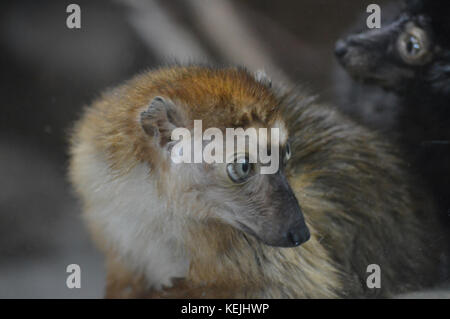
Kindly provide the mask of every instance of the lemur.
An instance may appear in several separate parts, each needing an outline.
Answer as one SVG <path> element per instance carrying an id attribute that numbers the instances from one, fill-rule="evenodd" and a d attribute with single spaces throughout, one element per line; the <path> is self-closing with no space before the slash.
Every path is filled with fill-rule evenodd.
<path id="1" fill-rule="evenodd" d="M 355 103 L 351 114 L 368 114 L 361 116 L 365 123 L 372 123 L 375 128 L 385 131 L 390 136 L 396 138 L 407 153 L 407 160 L 412 169 L 429 185 L 439 204 L 439 213 L 446 224 L 450 227 L 450 23 L 448 19 L 450 11 L 450 2 L 442 0 L 411 0 L 404 2 L 403 8 L 398 16 L 378 30 L 372 30 L 350 35 L 338 41 L 336 45 L 336 55 L 340 63 L 353 78 L 359 82 L 384 88 L 386 92 L 378 92 L 372 95 L 370 90 L 360 89 L 362 92 L 357 93 L 358 85 L 350 94 L 358 93 L 362 97 Z M 379 109 L 384 118 L 378 118 L 373 109 Z M 365 99 L 365 103 L 358 102 Z"/>
<path id="2" fill-rule="evenodd" d="M 428 212 L 433 209 L 425 193 L 409 186 L 415 183 L 395 149 L 377 134 L 355 123 L 331 107 L 317 103 L 300 89 L 283 87 L 264 76 L 255 76 L 242 67 L 174 66 L 160 68 L 144 73 L 105 93 L 87 109 L 74 127 L 71 142 L 70 178 L 83 204 L 85 220 L 95 240 L 106 256 L 107 268 L 106 298 L 308 298 L 383 297 L 432 285 L 438 277 L 441 241 L 441 230 Z M 194 120 L 202 120 L 203 128 L 278 128 L 280 167 L 275 174 L 260 174 L 261 162 L 252 163 L 247 159 L 225 163 L 174 163 L 169 152 L 173 145 L 171 133 L 175 128 L 192 129 Z M 382 286 L 374 288 L 367 284 L 367 267 L 372 264 L 380 265 Z"/>

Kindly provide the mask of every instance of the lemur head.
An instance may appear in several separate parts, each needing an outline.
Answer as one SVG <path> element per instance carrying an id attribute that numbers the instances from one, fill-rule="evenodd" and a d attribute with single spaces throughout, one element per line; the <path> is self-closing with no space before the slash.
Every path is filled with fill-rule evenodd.
<path id="1" fill-rule="evenodd" d="M 394 21 L 377 29 L 351 35 L 338 41 L 335 49 L 335 53 L 339 61 L 352 77 L 362 82 L 381 86 L 392 91 L 414 93 L 414 89 L 421 93 L 425 90 L 431 93 L 445 95 L 450 95 L 450 41 L 448 35 L 450 31 L 450 23 L 448 23 L 448 16 L 450 12 L 450 5 L 448 1 L 442 0 L 425 1 L 421 0 L 410 0 L 405 2 L 403 11 Z"/>
<path id="2" fill-rule="evenodd" d="M 306 242 L 310 235 L 299 204 L 287 179 L 285 169 L 291 155 L 288 132 L 279 110 L 281 102 L 271 90 L 270 81 L 260 73 L 256 77 L 241 69 L 216 69 L 191 67 L 170 75 L 170 79 L 164 74 L 155 78 L 154 85 L 158 90 L 140 110 L 139 119 L 144 142 L 150 149 L 147 158 L 152 168 L 153 178 L 164 181 L 159 188 L 162 198 L 166 197 L 168 207 L 187 215 L 192 220 L 226 223 L 242 231 L 255 236 L 266 244 L 281 247 L 294 247 Z M 242 129 L 246 133 L 255 132 L 257 137 L 243 136 L 243 149 L 229 148 L 229 129 Z M 279 163 L 274 171 L 266 174 L 261 173 L 272 163 L 261 162 L 261 152 Z M 174 140 L 175 132 L 181 129 L 186 133 L 182 140 Z M 211 155 L 223 154 L 208 162 L 204 156 L 208 149 Z M 177 155 L 190 157 L 191 162 L 174 160 Z M 272 138 L 271 128 L 277 129 L 278 138 Z M 260 135 L 260 129 L 267 129 L 267 135 Z M 233 136 L 236 147 L 240 142 Z M 211 142 L 217 142 L 212 150 Z M 181 141 L 185 147 L 179 148 Z"/>

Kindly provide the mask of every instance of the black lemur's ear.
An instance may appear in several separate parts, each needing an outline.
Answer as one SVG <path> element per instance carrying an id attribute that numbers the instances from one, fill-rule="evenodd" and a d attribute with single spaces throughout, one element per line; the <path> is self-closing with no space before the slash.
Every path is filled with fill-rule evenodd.
<path id="1" fill-rule="evenodd" d="M 140 123 L 145 133 L 151 137 L 163 147 L 171 140 L 171 133 L 173 129 L 182 126 L 183 122 L 182 115 L 174 103 L 169 100 L 159 96 L 156 96 L 150 103 L 147 110 L 142 112 L 140 115 Z"/>

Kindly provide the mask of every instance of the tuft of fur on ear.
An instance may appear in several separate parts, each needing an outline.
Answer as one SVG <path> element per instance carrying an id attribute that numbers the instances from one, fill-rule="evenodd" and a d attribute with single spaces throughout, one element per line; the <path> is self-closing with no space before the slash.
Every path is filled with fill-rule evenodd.
<path id="1" fill-rule="evenodd" d="M 272 87 L 272 81 L 270 77 L 262 70 L 259 70 L 254 73 L 254 75 L 255 79 L 260 83 L 270 88 Z"/>
<path id="2" fill-rule="evenodd" d="M 183 125 L 182 117 L 174 103 L 158 95 L 157 97 L 153 98 L 149 105 L 147 110 L 143 111 L 140 115 L 140 124 L 147 135 L 151 137 L 163 148 L 170 141 L 172 130 Z"/>

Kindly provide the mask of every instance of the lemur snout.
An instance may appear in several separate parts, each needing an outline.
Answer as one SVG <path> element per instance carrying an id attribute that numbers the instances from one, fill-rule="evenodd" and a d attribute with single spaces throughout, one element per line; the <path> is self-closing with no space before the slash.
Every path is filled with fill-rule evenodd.
<path id="1" fill-rule="evenodd" d="M 305 221 L 301 221 L 297 223 L 287 232 L 287 239 L 291 242 L 294 247 L 298 246 L 306 242 L 310 239 L 310 233 L 308 228 L 304 222 Z"/>
<path id="2" fill-rule="evenodd" d="M 347 53 L 348 49 L 346 41 L 342 39 L 338 40 L 335 46 L 335 54 L 337 58 L 341 58 Z"/>

